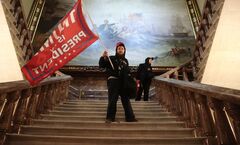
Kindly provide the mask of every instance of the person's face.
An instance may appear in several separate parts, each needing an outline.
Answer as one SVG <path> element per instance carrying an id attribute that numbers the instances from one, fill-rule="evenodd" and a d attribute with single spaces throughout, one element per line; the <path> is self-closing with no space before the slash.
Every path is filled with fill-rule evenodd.
<path id="1" fill-rule="evenodd" d="M 124 46 L 118 46 L 117 49 L 117 53 L 120 55 L 124 55 L 125 50 Z"/>
<path id="2" fill-rule="evenodd" d="M 153 59 L 149 59 L 149 64 L 152 64 Z"/>

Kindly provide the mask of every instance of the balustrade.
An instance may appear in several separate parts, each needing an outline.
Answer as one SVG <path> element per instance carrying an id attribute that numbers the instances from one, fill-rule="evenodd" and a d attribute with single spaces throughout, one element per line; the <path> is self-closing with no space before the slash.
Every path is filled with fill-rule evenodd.
<path id="1" fill-rule="evenodd" d="M 45 113 L 52 109 L 57 104 L 67 99 L 68 95 L 68 89 L 70 84 L 71 76 L 66 76 L 53 77 L 45 80 L 36 86 L 31 86 L 25 81 L 17 81 L 5 83 L 1 83 L 0 88 L 0 105 L 1 109 L 0 120 L 0 144 L 3 144 L 5 137 L 5 133 L 18 133 L 20 125 L 26 125 L 31 124 L 31 119 L 38 118 L 40 114 Z"/>
<path id="2" fill-rule="evenodd" d="M 189 127 L 195 128 L 196 136 L 202 137 L 206 137 L 205 145 L 239 145 L 240 139 L 240 90 L 237 90 L 202 84 L 191 82 L 181 81 L 173 79 L 168 79 L 161 77 L 155 77 L 153 82 L 156 89 L 156 97 L 161 105 L 163 105 L 176 114 L 180 116 L 180 119 L 186 121 L 186 126 Z"/>
<path id="3" fill-rule="evenodd" d="M 224 0 L 206 0 L 206 3 L 203 11 L 201 23 L 199 25 L 199 30 L 197 33 L 197 42 L 195 51 L 197 51 L 200 53 L 194 53 L 194 56 L 193 61 L 195 61 L 196 68 L 198 68 L 194 76 L 195 80 L 196 80 L 200 81 L 202 77 L 206 64 L 210 49 L 211 48 L 214 36 L 217 26 L 220 17 L 221 11 L 222 5 L 223 7 Z"/>
<path id="4" fill-rule="evenodd" d="M 14 47 L 16 48 L 17 55 L 21 66 L 25 64 L 33 55 L 33 50 L 31 44 L 30 44 L 26 42 L 30 42 L 31 38 L 30 37 L 28 28 L 26 26 L 26 21 L 24 17 L 20 0 L 2 0 L 1 2 L 3 6 L 4 11 L 8 22 L 9 27 L 13 40 Z M 31 51 L 26 51 L 29 50 Z"/>

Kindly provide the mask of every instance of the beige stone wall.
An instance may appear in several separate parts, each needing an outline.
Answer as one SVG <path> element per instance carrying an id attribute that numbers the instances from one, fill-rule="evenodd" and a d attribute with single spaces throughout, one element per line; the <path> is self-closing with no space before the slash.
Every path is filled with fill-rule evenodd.
<path id="1" fill-rule="evenodd" d="M 0 82 L 6 82 L 18 80 L 22 80 L 23 78 L 18 61 L 14 46 L 13 45 L 10 33 L 5 16 L 3 10 L 2 4 L 0 3 L 0 44 Z"/>
<path id="2" fill-rule="evenodd" d="M 202 80 L 202 83 L 209 84 L 231 88 L 240 89 L 240 0 L 225 0 L 218 26 L 215 35 L 210 53 Z"/>

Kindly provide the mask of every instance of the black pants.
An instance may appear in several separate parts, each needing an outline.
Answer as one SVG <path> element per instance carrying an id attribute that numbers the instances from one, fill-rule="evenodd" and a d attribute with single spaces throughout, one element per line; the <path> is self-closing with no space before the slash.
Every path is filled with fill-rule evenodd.
<path id="1" fill-rule="evenodd" d="M 121 83 L 119 79 L 112 78 L 107 81 L 108 91 L 108 101 L 107 114 L 106 119 L 113 121 L 115 121 L 115 117 L 117 109 L 117 103 L 119 95 L 121 97 L 121 101 L 125 112 L 125 117 L 126 121 L 130 121 L 134 119 L 136 119 L 135 118 L 132 107 L 130 102 L 129 97 L 124 95 L 123 85 L 121 85 Z"/>
<path id="2" fill-rule="evenodd" d="M 143 96 L 144 101 L 148 101 L 149 99 L 149 91 L 151 83 L 151 80 L 147 80 L 143 81 L 140 81 L 140 85 L 139 89 L 137 93 L 137 96 L 135 100 L 138 101 L 142 100 L 141 99 L 142 93 L 144 90 L 144 98 Z"/>

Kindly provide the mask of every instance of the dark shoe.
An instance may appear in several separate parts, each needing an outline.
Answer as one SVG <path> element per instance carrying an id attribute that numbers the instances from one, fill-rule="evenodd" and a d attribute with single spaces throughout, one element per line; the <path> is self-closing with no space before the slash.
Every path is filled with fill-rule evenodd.
<path id="1" fill-rule="evenodd" d="M 115 121 L 115 119 L 107 119 L 106 118 L 105 123 L 109 124 Z"/>
<path id="2" fill-rule="evenodd" d="M 112 121 L 107 119 L 106 118 L 105 123 L 108 124 L 112 123 Z"/>
<path id="3" fill-rule="evenodd" d="M 138 122 L 138 120 L 134 118 L 135 119 L 126 119 L 126 122 Z"/>
<path id="4" fill-rule="evenodd" d="M 142 99 L 140 98 L 135 98 L 135 101 L 140 101 Z"/>

